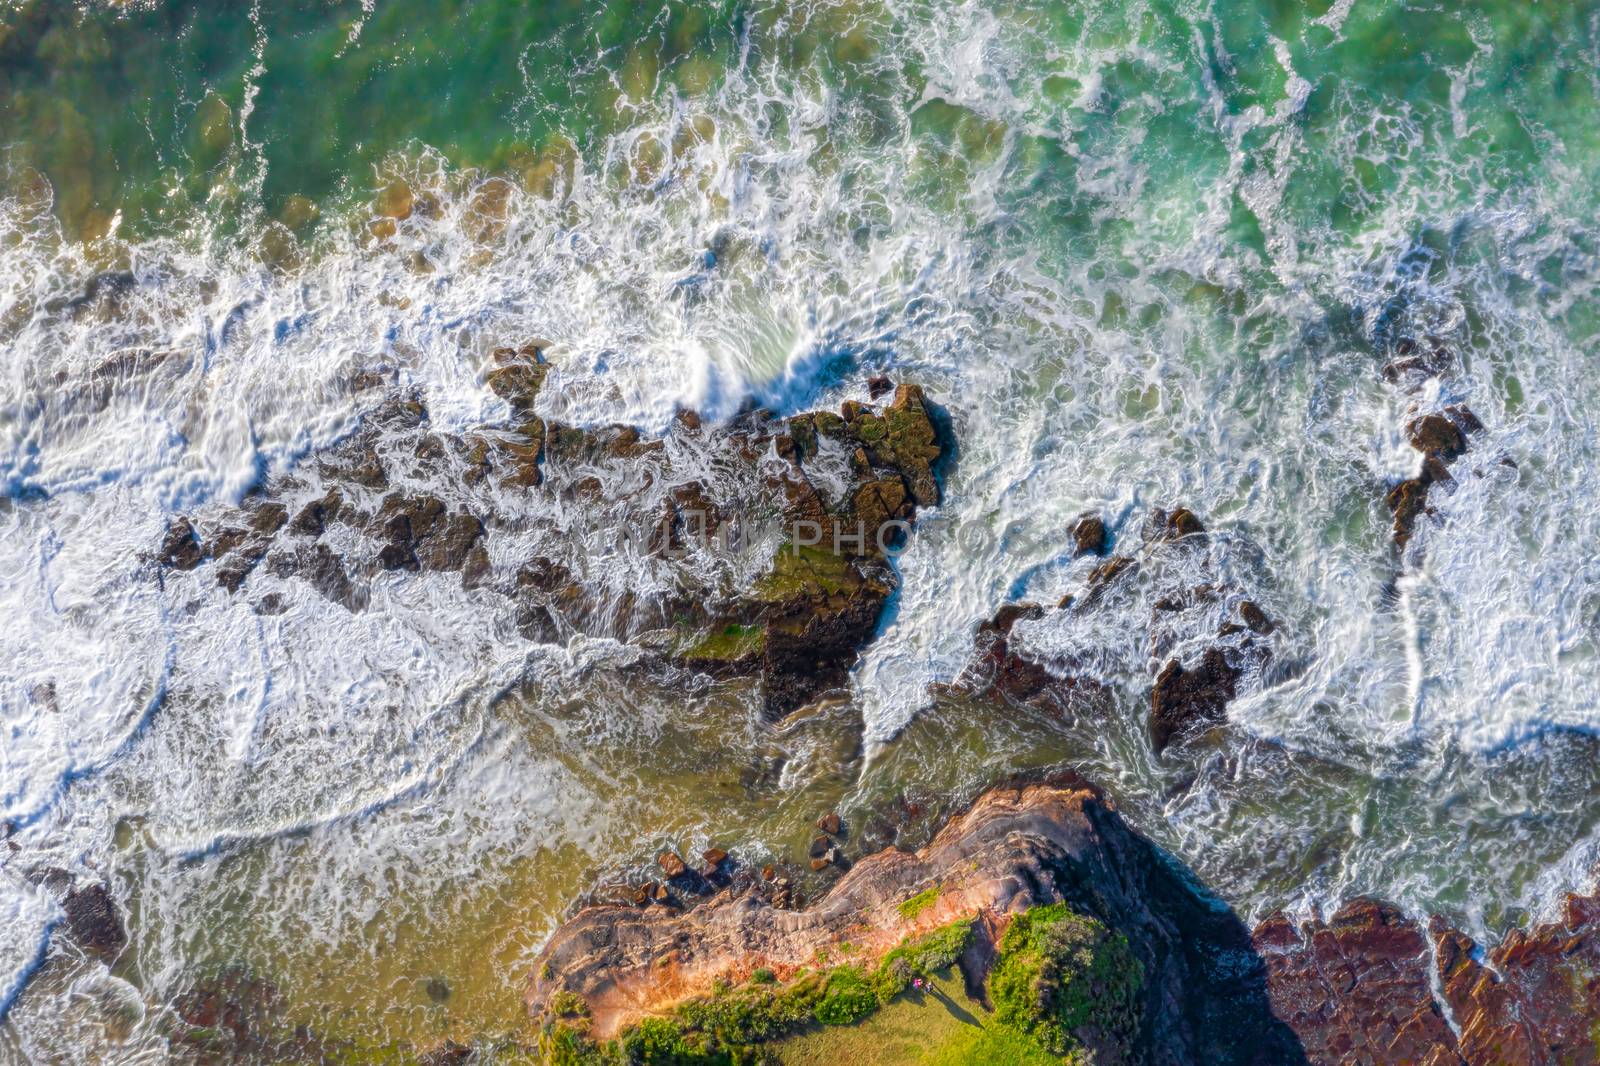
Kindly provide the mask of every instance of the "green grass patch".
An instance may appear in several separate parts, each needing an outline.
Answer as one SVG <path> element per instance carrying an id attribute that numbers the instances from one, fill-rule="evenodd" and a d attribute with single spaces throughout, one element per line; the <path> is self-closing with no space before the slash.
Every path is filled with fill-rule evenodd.
<path id="1" fill-rule="evenodd" d="M 1096 1048 L 1124 1046 L 1136 1036 L 1142 1021 L 1139 995 L 1143 981 L 1142 968 L 1122 935 L 1112 933 L 1100 922 L 1072 911 L 1066 904 L 1033 908 L 1014 917 L 1004 936 L 987 984 L 998 1023 L 1029 1035 L 1051 1054 L 1065 1056 Z"/>
<path id="2" fill-rule="evenodd" d="M 898 905 L 897 910 L 901 917 L 907 920 L 914 920 L 937 901 L 940 894 L 939 886 L 934 886 L 910 897 Z"/>

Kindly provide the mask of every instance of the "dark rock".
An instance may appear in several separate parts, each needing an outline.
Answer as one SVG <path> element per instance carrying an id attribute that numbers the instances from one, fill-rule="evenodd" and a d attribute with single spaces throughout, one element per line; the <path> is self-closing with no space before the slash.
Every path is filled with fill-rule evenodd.
<path id="1" fill-rule="evenodd" d="M 831 840 L 826 836 L 815 836 L 810 844 L 808 853 L 810 858 L 818 858 L 824 855 L 833 846 Z"/>
<path id="2" fill-rule="evenodd" d="M 1393 516 L 1393 538 L 1396 545 L 1402 549 L 1414 533 L 1416 522 L 1427 510 L 1426 502 L 1429 480 L 1422 477 L 1403 480 L 1390 490 L 1385 501 Z"/>
<path id="3" fill-rule="evenodd" d="M 1239 602 L 1238 608 L 1240 616 L 1244 623 L 1252 631 L 1258 634 L 1270 634 L 1275 629 L 1275 625 L 1258 604 L 1249 600 Z"/>
<path id="4" fill-rule="evenodd" d="M 272 537 L 284 526 L 288 519 L 287 509 L 282 503 L 269 501 L 257 507 L 250 521 L 250 529 L 265 537 Z"/>
<path id="5" fill-rule="evenodd" d="M 1407 437 L 1413 447 L 1422 453 L 1441 456 L 1446 461 L 1452 460 L 1467 451 L 1466 437 L 1456 423 L 1444 414 L 1434 413 L 1414 419 L 1406 426 Z"/>
<path id="6" fill-rule="evenodd" d="M 1097 515 L 1089 513 L 1082 516 L 1075 522 L 1072 531 L 1075 547 L 1075 556 L 1104 554 L 1108 546 L 1107 530 L 1103 520 Z"/>
<path id="7" fill-rule="evenodd" d="M 867 383 L 869 397 L 874 400 L 893 391 L 894 387 L 890 379 L 884 375 L 876 375 L 869 378 Z"/>
<path id="8" fill-rule="evenodd" d="M 1165 516 L 1163 539 L 1170 541 L 1175 541 L 1188 537 L 1197 536 L 1205 532 L 1205 528 L 1196 515 L 1187 508 L 1179 507 Z"/>
<path id="9" fill-rule="evenodd" d="M 1091 594 L 1096 594 L 1125 574 L 1137 572 L 1139 563 L 1131 557 L 1117 555 L 1108 558 L 1093 569 L 1088 576 L 1087 581 Z"/>
<path id="10" fill-rule="evenodd" d="M 1192 669 L 1185 669 L 1177 659 L 1169 660 L 1158 674 L 1152 691 L 1149 727 L 1155 750 L 1161 753 L 1179 734 L 1223 720 L 1226 706 L 1234 697 L 1241 671 L 1232 665 L 1221 648 L 1211 646 L 1203 653 L 1200 663 Z"/>
<path id="11" fill-rule="evenodd" d="M 108 962 L 116 959 L 127 946 L 128 937 L 120 911 L 106 884 L 97 883 L 70 890 L 62 902 L 66 917 L 66 931 L 71 940 L 88 953 Z"/>
<path id="12" fill-rule="evenodd" d="M 158 557 L 161 564 L 180 571 L 192 571 L 205 560 L 205 552 L 189 518 L 181 516 L 168 525 Z"/>
<path id="13" fill-rule="evenodd" d="M 446 979 L 440 976 L 435 976 L 427 979 L 424 983 L 424 990 L 427 997 L 433 1004 L 443 1004 L 451 998 L 451 988 Z"/>
<path id="14" fill-rule="evenodd" d="M 265 616 L 273 616 L 280 615 L 286 611 L 288 605 L 281 594 L 274 592 L 265 594 L 255 605 L 255 610 L 257 614 Z"/>
<path id="15" fill-rule="evenodd" d="M 1466 405 L 1459 404 L 1447 406 L 1443 411 L 1463 432 L 1470 434 L 1480 432 L 1484 429 L 1484 425 L 1475 414 Z"/>
<path id="16" fill-rule="evenodd" d="M 491 390 L 515 409 L 524 411 L 532 408 L 547 375 L 549 367 L 543 360 L 541 351 L 536 346 L 528 345 L 519 350 L 499 349 L 492 354 L 496 366 L 488 372 L 486 382 Z"/>
<path id="17" fill-rule="evenodd" d="M 842 829 L 842 820 L 836 812 L 829 812 L 821 817 L 817 823 L 817 828 L 826 834 L 833 836 L 839 835 Z"/>
<path id="18" fill-rule="evenodd" d="M 339 512 L 340 498 L 336 490 L 331 490 L 328 494 L 307 504 L 296 514 L 289 527 L 291 533 L 310 536 L 320 536 L 325 530 L 327 523 Z"/>

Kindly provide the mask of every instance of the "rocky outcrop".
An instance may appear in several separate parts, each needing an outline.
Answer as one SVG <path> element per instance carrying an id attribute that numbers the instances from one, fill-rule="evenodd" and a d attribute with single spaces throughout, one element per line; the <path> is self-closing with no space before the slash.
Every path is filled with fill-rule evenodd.
<path id="1" fill-rule="evenodd" d="M 1426 928 L 1387 904 L 1367 899 L 1350 901 L 1325 921 L 1295 922 L 1281 915 L 1266 919 L 1256 930 L 1254 941 L 1267 966 L 1273 1012 L 1298 1034 L 1310 1063 L 1421 1064 L 1425 1066 L 1552 1066 L 1600 1063 L 1600 897 L 1569 895 L 1560 921 L 1510 933 L 1498 946 L 1484 953 L 1472 940 L 1436 917 Z"/>
<path id="2" fill-rule="evenodd" d="M 1267 1012 L 1263 971 L 1237 918 L 1196 891 L 1156 850 L 1126 827 L 1109 802 L 1081 782 L 996 789 L 946 826 L 928 846 L 914 853 L 889 849 L 859 860 L 822 898 L 801 911 L 776 911 L 757 892 L 728 888 L 690 912 L 602 905 L 581 911 L 552 937 L 534 962 L 527 1003 L 537 1015 L 577 997 L 584 1003 L 592 1036 L 609 1039 L 630 1024 L 763 969 L 785 978 L 830 952 L 864 962 L 879 958 L 904 940 L 963 918 L 975 918 L 979 943 L 968 958 L 982 960 L 1011 916 L 1028 908 L 1063 901 L 1124 937 L 1142 968 L 1143 1027 L 1136 1037 L 1139 1060 L 1157 1063 L 1286 1063 L 1299 1058 L 1292 1036 Z"/>
<path id="3" fill-rule="evenodd" d="M 1043 652 L 1016 634 L 1018 624 L 1049 626 L 1091 625 L 1110 602 L 1142 598 L 1149 606 L 1148 640 L 1151 656 L 1162 663 L 1151 682 L 1148 727 L 1155 752 L 1225 720 L 1227 707 L 1251 676 L 1260 672 L 1272 657 L 1269 636 L 1277 627 L 1260 605 L 1244 596 L 1243 590 L 1225 583 L 1191 584 L 1193 567 L 1165 567 L 1154 565 L 1180 558 L 1208 570 L 1214 562 L 1206 553 L 1217 546 L 1196 514 L 1186 507 L 1151 509 L 1144 518 L 1136 554 L 1113 554 L 1094 564 L 1086 573 L 1083 590 L 1064 596 L 1053 608 L 1033 603 L 1008 603 L 977 629 L 974 658 L 955 685 L 970 694 L 1074 712 L 1096 712 L 1109 706 L 1107 686 L 1095 675 L 1095 664 L 1071 661 Z M 1104 554 L 1111 546 L 1111 534 L 1098 516 L 1081 515 L 1072 528 L 1071 558 Z M 1174 584 L 1171 575 L 1192 575 L 1182 584 Z"/>
<path id="4" fill-rule="evenodd" d="M 506 422 L 458 434 L 438 431 L 419 397 L 393 394 L 370 408 L 355 433 L 260 487 L 239 507 L 175 517 L 153 555 L 163 575 L 198 571 L 232 595 L 250 596 L 263 615 L 283 612 L 287 585 L 298 584 L 354 613 L 365 609 L 377 584 L 408 573 L 456 576 L 464 587 L 499 595 L 526 640 L 549 644 L 580 633 L 635 642 L 668 666 L 723 677 L 755 677 L 767 712 L 779 717 L 842 685 L 898 582 L 888 557 L 906 535 L 918 508 L 939 502 L 936 466 L 944 450 L 927 401 L 919 387 L 901 383 L 883 405 L 847 400 L 839 410 L 783 418 L 755 409 L 726 426 L 709 426 L 685 411 L 665 438 L 647 440 L 633 427 L 577 428 L 535 414 L 552 368 L 536 345 L 494 352 L 484 380 L 510 411 Z M 363 374 L 356 391 L 382 388 L 383 374 Z"/>
<path id="5" fill-rule="evenodd" d="M 1413 404 L 1411 417 L 1404 427 L 1409 444 L 1422 455 L 1417 473 L 1390 486 L 1384 500 L 1392 518 L 1392 535 L 1397 552 L 1404 553 L 1422 518 L 1434 513 L 1428 502 L 1433 489 L 1448 493 L 1457 487 L 1452 464 L 1469 451 L 1470 436 L 1485 429 L 1478 417 L 1465 404 L 1436 401 L 1433 410 L 1422 410 Z M 1395 345 L 1393 358 L 1381 369 L 1384 380 L 1414 393 L 1423 393 L 1425 386 L 1434 385 L 1434 393 L 1444 393 L 1452 383 L 1458 368 L 1458 359 L 1440 338 L 1430 337 L 1420 344 L 1413 338 L 1401 338 Z M 1501 462 L 1515 466 L 1508 457 Z"/>

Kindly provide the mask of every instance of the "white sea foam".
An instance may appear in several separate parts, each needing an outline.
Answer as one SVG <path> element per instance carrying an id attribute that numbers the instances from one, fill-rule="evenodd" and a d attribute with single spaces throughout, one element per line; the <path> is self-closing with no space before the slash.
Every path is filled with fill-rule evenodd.
<path id="1" fill-rule="evenodd" d="M 584 153 L 555 199 L 514 193 L 501 231 L 485 241 L 471 223 L 473 180 L 427 152 L 401 165 L 442 204 L 381 246 L 330 223 L 296 269 L 276 270 L 202 219 L 192 233 L 124 246 L 131 278 L 69 312 L 97 267 L 16 202 L 0 206 L 8 253 L 0 279 L 6 358 L 0 362 L 0 686 L 0 819 L 20 824 L 24 849 L 0 878 L 0 1004 L 36 959 L 54 906 L 10 869 L 23 863 L 127 872 L 151 918 L 138 946 L 153 988 L 180 988 L 197 934 L 185 914 L 235 915 L 231 892 L 256 891 L 263 938 L 348 940 L 442 876 L 486 880 L 544 847 L 574 849 L 601 865 L 665 832 L 617 815 L 639 785 L 605 751 L 649 752 L 673 721 L 607 678 L 636 653 L 607 638 L 543 647 L 520 638 L 495 595 L 437 575 L 387 577 L 359 615 L 265 572 L 252 579 L 286 597 L 284 614 L 264 617 L 201 572 L 162 574 L 151 560 L 169 516 L 224 505 L 357 428 L 364 402 L 347 387 L 354 370 L 380 366 L 423 394 L 435 425 L 456 430 L 507 416 L 481 377 L 491 349 L 542 338 L 554 365 L 540 412 L 582 426 L 624 421 L 661 435 L 682 406 L 722 420 L 752 401 L 786 413 L 858 396 L 869 371 L 920 382 L 949 415 L 957 444 L 941 507 L 923 512 L 885 628 L 852 677 L 872 774 L 969 655 L 973 628 L 1004 602 L 1080 591 L 1091 562 L 1070 559 L 1067 529 L 1081 510 L 1105 515 L 1119 551 L 1135 549 L 1150 508 L 1187 504 L 1217 533 L 1210 556 L 1151 564 L 1152 580 L 1079 625 L 1021 624 L 1018 639 L 1087 668 L 1117 694 L 1117 719 L 1083 726 L 1074 758 L 1115 787 L 1144 827 L 1240 902 L 1368 890 L 1423 907 L 1465 899 L 1538 907 L 1595 857 L 1586 777 L 1540 745 L 1600 731 L 1596 647 L 1596 382 L 1572 316 L 1593 294 L 1593 222 L 1553 189 L 1463 209 L 1421 161 L 1351 237 L 1303 226 L 1293 204 L 1311 86 L 1280 43 L 1284 97 L 1237 110 L 1210 71 L 1211 41 L 1058 44 L 975 4 L 885 14 L 884 52 L 862 62 L 882 100 L 844 93 L 754 54 L 708 98 L 652 104 Z M 1273 663 L 1245 686 L 1224 744 L 1152 757 L 1143 730 L 1154 597 L 1220 574 L 1278 620 Z M 1467 401 L 1487 425 L 1415 542 L 1393 604 L 1384 481 L 1412 474 L 1417 458 L 1399 434 L 1411 401 Z M 1332 92 L 1343 123 L 1316 151 L 1403 168 L 1430 149 L 1419 118 L 1403 104 L 1374 109 Z M 1412 397 L 1378 377 L 1388 331 L 1439 334 L 1464 361 L 1444 393 Z M 1153 149 L 1147 128 L 1178 115 L 1200 141 L 1190 173 Z M 1089 252 L 1048 226 L 1062 216 L 1117 233 Z M 595 578 L 620 591 L 648 579 L 637 561 L 605 559 Z M 525 734 L 505 729 L 495 700 L 530 685 Z M 1479 788 L 1505 774 L 1523 783 L 1515 804 Z M 541 899 L 528 922 L 544 930 L 569 900 Z M 118 825 L 138 836 L 137 860 L 113 844 Z M 1052 104 L 1051 77 L 1077 85 L 1068 105 Z M 1427 249 L 1423 229 L 1449 234 L 1449 255 Z M 1531 813 L 1543 795 L 1560 816 L 1543 826 Z M 643 143 L 666 147 L 653 169 L 640 163 Z M 1518 849 L 1550 860 L 1546 870 L 1510 858 Z M 799 758 L 775 776 L 808 779 Z M 1236 239 L 1244 215 L 1261 241 Z"/>

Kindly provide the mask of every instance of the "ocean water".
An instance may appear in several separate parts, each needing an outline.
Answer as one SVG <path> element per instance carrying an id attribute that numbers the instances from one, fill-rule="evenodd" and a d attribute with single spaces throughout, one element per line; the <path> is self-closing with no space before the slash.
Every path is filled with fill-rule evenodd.
<path id="1" fill-rule="evenodd" d="M 1069 766 L 1106 785 L 1128 817 L 1248 916 L 1371 892 L 1490 935 L 1591 884 L 1600 855 L 1599 444 L 1600 8 L 1592 4 L 849 2 L 525 4 L 508 0 L 5 2 L 0 4 L 0 751 L 0 1062 L 183 1062 L 172 1005 L 185 991 L 242 973 L 272 989 L 275 1016 L 359 1048 L 526 1037 L 520 997 L 538 943 L 586 892 L 642 873 L 660 846 L 726 846 L 752 861 L 801 857 L 817 814 L 837 806 L 867 840 L 917 841 L 950 807 L 1015 772 Z M 669 436 L 679 407 L 724 421 L 752 401 L 786 413 L 862 397 L 873 373 L 920 383 L 947 414 L 958 452 L 899 565 L 903 585 L 842 698 L 773 726 L 746 685 L 640 681 L 637 647 L 602 636 L 538 645 L 517 634 L 509 603 L 447 575 L 388 575 L 359 615 L 283 582 L 287 611 L 265 617 L 199 572 L 161 575 L 152 560 L 170 516 L 222 508 L 356 429 L 372 401 L 348 387 L 356 371 L 381 366 L 425 397 L 436 426 L 467 429 L 509 414 L 482 380 L 491 350 L 533 339 L 549 345 L 544 414 Z M 1010 600 L 1053 601 L 1082 588 L 1092 561 L 1071 559 L 1073 516 L 1094 509 L 1130 552 L 1151 509 L 1183 504 L 1212 531 L 1202 551 L 1160 554 L 1088 618 L 1019 624 L 1018 639 L 1106 685 L 1110 708 L 1075 718 L 1001 708 L 952 694 L 979 623 Z M 1218 580 L 1261 604 L 1278 625 L 1222 728 L 1155 755 L 1144 726 L 1151 677 L 1167 655 L 1197 655 L 1220 620 L 1202 609 L 1151 628 L 1163 596 Z M 1467 404 L 1485 424 L 1402 559 L 1391 544 L 1385 488 L 1418 468 L 1404 422 L 1443 402 Z M 62 913 L 35 873 L 49 867 L 108 882 L 129 913 L 130 950 L 111 970 L 50 935 Z M 1411 392 L 1380 373 L 1403 337 L 1449 350 L 1457 371 Z"/>

